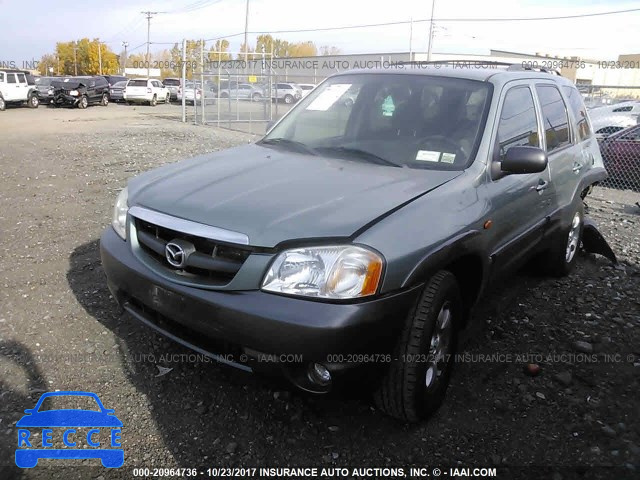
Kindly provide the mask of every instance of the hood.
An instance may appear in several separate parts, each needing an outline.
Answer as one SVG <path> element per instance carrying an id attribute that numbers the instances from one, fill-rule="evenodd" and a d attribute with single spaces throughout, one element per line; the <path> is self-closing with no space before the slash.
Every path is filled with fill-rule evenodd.
<path id="1" fill-rule="evenodd" d="M 272 247 L 285 240 L 325 237 L 349 237 L 384 214 L 449 181 L 463 172 L 457 171 L 436 171 L 380 166 L 353 160 L 346 160 L 307 155 L 256 145 L 245 145 L 213 154 L 205 155 L 150 171 L 131 180 L 129 184 L 129 205 L 144 207 L 189 220 L 246 234 L 252 246 Z"/>

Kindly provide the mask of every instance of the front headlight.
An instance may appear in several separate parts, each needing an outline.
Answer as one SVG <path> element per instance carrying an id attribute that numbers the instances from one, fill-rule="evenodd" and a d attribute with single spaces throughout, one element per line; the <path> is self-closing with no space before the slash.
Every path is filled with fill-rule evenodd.
<path id="1" fill-rule="evenodd" d="M 125 187 L 118 195 L 114 207 L 112 225 L 117 234 L 124 240 L 126 240 L 126 223 L 128 208 L 128 189 Z"/>
<path id="2" fill-rule="evenodd" d="M 71 90 L 69 93 L 70 96 L 78 96 L 79 94 L 78 90 Z"/>
<path id="3" fill-rule="evenodd" d="M 344 245 L 342 246 L 328 246 L 291 249 L 280 253 L 272 263 L 263 281 L 262 289 L 266 291 L 286 294 L 307 296 L 330 299 L 350 299 L 372 295 L 376 293 L 382 273 L 383 260 L 380 255 L 368 249 L 358 246 Z"/>

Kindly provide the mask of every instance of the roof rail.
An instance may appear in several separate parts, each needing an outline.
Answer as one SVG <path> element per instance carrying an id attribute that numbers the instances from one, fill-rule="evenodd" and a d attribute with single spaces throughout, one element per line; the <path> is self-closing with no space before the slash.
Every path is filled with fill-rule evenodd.
<path id="1" fill-rule="evenodd" d="M 414 64 L 417 65 L 481 65 L 502 66 L 507 67 L 507 71 L 537 71 L 543 73 L 555 74 L 556 75 L 561 76 L 560 71 L 553 69 L 549 69 L 542 67 L 531 67 L 516 63 L 508 62 L 471 59 L 453 59 L 451 60 L 421 61 L 403 61 L 397 62 L 397 64 L 410 65 Z"/>

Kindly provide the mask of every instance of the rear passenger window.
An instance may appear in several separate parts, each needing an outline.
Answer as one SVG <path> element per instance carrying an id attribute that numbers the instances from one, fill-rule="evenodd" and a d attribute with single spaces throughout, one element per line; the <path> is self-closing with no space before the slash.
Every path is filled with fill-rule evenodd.
<path id="1" fill-rule="evenodd" d="M 579 91 L 575 87 L 567 86 L 563 87 L 566 96 L 567 96 L 570 108 L 575 118 L 577 126 L 576 136 L 579 143 L 580 142 L 590 137 L 592 133 L 588 118 L 587 111 Z"/>
<path id="2" fill-rule="evenodd" d="M 536 88 L 542 110 L 547 148 L 548 153 L 565 146 L 570 143 L 567 112 L 566 107 L 558 89 L 550 85 L 537 85 Z"/>
<path id="3" fill-rule="evenodd" d="M 13 83 L 11 84 L 17 83 L 15 74 L 7 74 L 7 83 Z"/>
<path id="4" fill-rule="evenodd" d="M 508 91 L 503 104 L 497 135 L 499 146 L 499 160 L 502 161 L 508 149 L 515 146 L 529 146 L 540 147 L 537 120 L 532 94 L 528 87 L 517 87 Z"/>

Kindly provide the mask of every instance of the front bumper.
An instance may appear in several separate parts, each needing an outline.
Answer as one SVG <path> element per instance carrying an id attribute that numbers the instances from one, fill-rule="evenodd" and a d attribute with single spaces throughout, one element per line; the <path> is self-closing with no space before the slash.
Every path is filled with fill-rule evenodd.
<path id="1" fill-rule="evenodd" d="M 70 107 L 76 106 L 81 96 L 73 96 L 63 93 L 59 93 L 54 95 L 52 100 L 52 104 L 56 106 L 72 106 Z"/>
<path id="2" fill-rule="evenodd" d="M 131 251 L 129 242 L 122 241 L 109 226 L 103 234 L 100 245 L 102 262 L 110 290 L 120 305 L 139 320 L 176 341 L 218 360 L 246 370 L 278 370 L 304 390 L 323 391 L 310 383 L 305 371 L 310 362 L 323 363 L 332 373 L 338 373 L 368 364 L 389 361 L 381 356 L 390 354 L 408 313 L 417 300 L 421 286 L 370 300 L 353 303 L 331 303 L 294 298 L 257 291 L 232 291 L 206 290 L 173 283 L 157 275 L 138 260 Z"/>

